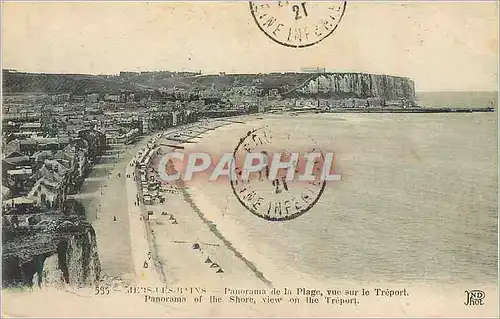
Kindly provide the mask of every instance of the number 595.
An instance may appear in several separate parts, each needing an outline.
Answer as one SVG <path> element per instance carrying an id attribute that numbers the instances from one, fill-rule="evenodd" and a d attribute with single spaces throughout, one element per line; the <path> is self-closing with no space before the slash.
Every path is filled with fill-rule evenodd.
<path id="1" fill-rule="evenodd" d="M 110 292 L 109 287 L 95 287 L 95 295 L 109 295 Z"/>

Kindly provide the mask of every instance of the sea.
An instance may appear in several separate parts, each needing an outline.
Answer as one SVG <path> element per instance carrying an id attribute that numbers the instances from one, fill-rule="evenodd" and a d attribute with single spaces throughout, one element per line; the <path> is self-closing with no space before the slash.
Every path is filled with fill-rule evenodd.
<path id="1" fill-rule="evenodd" d="M 342 176 L 341 180 L 329 182 L 316 205 L 300 217 L 287 221 L 268 221 L 251 214 L 235 197 L 228 183 L 213 183 L 198 179 L 191 187 L 201 209 L 209 209 L 219 217 L 214 222 L 223 234 L 228 230 L 228 241 L 272 281 L 274 275 L 291 273 L 320 281 L 342 280 L 403 282 L 407 281 L 496 283 L 498 254 L 498 111 L 490 113 L 393 114 L 310 114 L 266 116 L 220 128 L 205 134 L 199 142 L 214 154 L 231 152 L 243 136 L 251 129 L 264 126 L 271 127 L 275 136 L 292 136 L 296 149 L 306 149 L 312 141 L 320 147 L 335 152 L 335 168 Z M 421 106 L 485 107 L 498 105 L 497 92 L 425 92 L 416 95 Z"/>

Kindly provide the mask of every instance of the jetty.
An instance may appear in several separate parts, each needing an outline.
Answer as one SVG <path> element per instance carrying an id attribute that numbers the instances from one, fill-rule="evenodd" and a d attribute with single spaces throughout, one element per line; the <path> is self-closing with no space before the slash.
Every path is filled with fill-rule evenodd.
<path id="1" fill-rule="evenodd" d="M 220 119 L 226 122 L 240 124 L 245 124 L 245 122 L 236 120 L 222 119 Z"/>
<path id="2" fill-rule="evenodd" d="M 179 138 L 169 137 L 164 138 L 167 140 L 183 143 L 197 143 L 193 141 L 191 141 L 191 138 L 184 138 L 186 139 Z"/>
<path id="3" fill-rule="evenodd" d="M 487 112 L 493 112 L 496 110 L 492 107 L 485 107 L 457 108 L 441 107 L 437 108 L 433 107 L 413 107 L 411 108 L 336 108 L 328 110 L 318 110 L 318 113 L 464 113 Z"/>
<path id="4" fill-rule="evenodd" d="M 179 145 L 174 144 L 160 143 L 160 146 L 164 146 L 171 147 L 177 149 L 184 149 L 185 147 L 179 144 Z"/>

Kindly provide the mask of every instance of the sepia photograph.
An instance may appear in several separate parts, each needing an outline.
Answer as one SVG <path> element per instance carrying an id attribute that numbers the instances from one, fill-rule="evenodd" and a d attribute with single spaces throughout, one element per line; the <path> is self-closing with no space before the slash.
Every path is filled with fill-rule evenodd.
<path id="1" fill-rule="evenodd" d="M 215 317 L 425 317 L 498 318 L 498 65 L 499 3 L 495 1 L 5 1 L 1 3 L 1 35 L 2 317 L 116 318 Z"/>

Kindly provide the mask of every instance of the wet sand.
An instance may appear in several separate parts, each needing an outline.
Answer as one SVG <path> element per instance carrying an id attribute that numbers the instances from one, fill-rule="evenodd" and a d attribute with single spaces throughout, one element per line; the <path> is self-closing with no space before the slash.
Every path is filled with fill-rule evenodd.
<path id="1" fill-rule="evenodd" d="M 132 278 L 141 277 L 140 263 L 145 257 L 146 249 L 154 249 L 165 275 L 164 285 L 185 287 L 192 286 L 208 288 L 209 294 L 223 295 L 224 287 L 239 288 L 269 288 L 269 282 L 278 289 L 303 287 L 310 289 L 371 289 L 371 297 L 359 297 L 359 305 L 309 304 L 302 302 L 298 305 L 292 305 L 287 302 L 275 305 L 258 304 L 254 305 L 229 303 L 226 295 L 224 304 L 210 304 L 205 302 L 196 306 L 191 302 L 181 305 L 144 303 L 141 296 L 123 295 L 119 293 L 103 297 L 92 296 L 92 291 L 86 295 L 51 291 L 51 298 L 47 298 L 49 292 L 26 295 L 10 292 L 3 296 L 10 309 L 23 309 L 22 304 L 34 305 L 33 309 L 23 311 L 22 315 L 51 316 L 138 316 L 161 317 L 166 315 L 189 316 L 331 316 L 349 317 L 360 316 L 399 316 L 419 317 L 440 315 L 448 317 L 463 316 L 494 316 L 498 314 L 495 306 L 498 295 L 498 289 L 490 284 L 478 288 L 474 283 L 463 282 L 447 285 L 414 283 L 360 282 L 336 279 L 333 268 L 331 281 L 325 282 L 303 277 L 286 269 L 273 269 L 272 257 L 253 258 L 259 255 L 259 247 L 251 246 L 237 231 L 246 225 L 238 225 L 226 218 L 221 218 L 222 212 L 204 195 L 203 190 L 193 186 L 183 189 L 173 184 L 170 192 L 165 192 L 165 203 L 145 206 L 145 210 L 154 212 L 149 223 L 152 230 L 151 242 L 145 242 L 144 223 L 138 223 L 141 212 L 137 209 L 128 210 L 131 195 L 127 194 L 128 202 L 123 199 L 127 186 L 122 182 L 122 192 L 117 196 L 125 207 L 120 218 L 132 219 L 128 233 L 120 231 L 114 234 L 115 238 L 129 238 L 128 265 L 115 263 L 109 257 L 108 262 L 115 266 L 107 269 L 128 269 Z M 464 290 L 482 288 L 487 294 L 486 306 L 480 308 L 464 306 Z M 407 289 L 411 295 L 408 299 L 398 299 L 374 296 L 373 288 Z M 98 240 L 110 249 L 112 236 L 102 239 L 98 232 Z M 117 209 L 110 206 L 107 212 L 112 221 L 112 212 L 117 213 Z M 134 154 L 124 160 L 124 172 Z M 154 279 L 147 284 L 159 285 L 160 279 Z M 201 132 L 196 125 L 187 130 Z M 134 249 L 130 241 L 139 245 L 139 249 Z M 104 222 L 104 215 L 100 213 L 99 218 Z M 17 314 L 6 309 L 7 314 Z M 175 142 L 165 140 L 169 145 Z M 264 269 L 260 275 L 258 269 Z M 38 305 L 40 309 L 34 309 Z"/>
<path id="2" fill-rule="evenodd" d="M 214 207 L 198 207 L 196 202 L 192 199 L 188 186 L 171 183 L 163 185 L 168 190 L 163 193 L 166 202 L 162 204 L 146 205 L 144 209 L 153 213 L 149 222 L 153 235 L 151 245 L 154 249 L 165 274 L 166 284 L 198 285 L 202 283 L 206 286 L 220 287 L 236 282 L 243 282 L 254 287 L 265 287 L 271 284 L 251 263 L 238 252 L 211 221 L 205 217 L 204 212 L 208 209 L 218 209 Z M 191 142 L 206 132 L 210 131 L 219 126 L 232 124 L 235 119 L 229 121 L 221 120 L 214 120 L 207 123 L 198 123 L 192 126 L 178 130 L 174 133 L 164 134 L 159 143 L 164 145 L 174 143 L 180 136 Z M 163 146 L 161 152 L 171 151 L 171 147 Z M 156 168 L 159 155 L 150 167 Z"/>
<path id="3" fill-rule="evenodd" d="M 97 243 L 102 270 L 101 277 L 107 281 L 144 282 L 144 261 L 152 262 L 147 255 L 151 249 L 144 247 L 139 249 L 140 253 L 136 251 L 134 260 L 133 249 L 137 250 L 137 242 L 142 242 L 147 234 L 143 222 L 139 220 L 140 216 L 139 207 L 134 208 L 134 203 L 137 192 L 135 184 L 131 185 L 127 180 L 127 174 L 132 174 L 130 163 L 136 157 L 139 150 L 144 149 L 153 136 L 159 133 L 156 133 L 141 137 L 132 145 L 115 145 L 105 151 L 98 163 L 93 167 L 91 172 L 85 180 L 79 193 L 71 196 L 82 202 L 86 209 L 87 219 L 91 221 L 96 231 Z M 164 135 L 173 139 L 165 139 L 163 147 L 169 148 L 165 145 L 179 145 L 184 141 L 195 140 L 197 135 L 211 127 L 207 122 L 199 122 L 165 130 Z M 139 264 L 143 270 L 138 270 Z M 124 200 L 125 196 L 129 200 Z"/>
<path id="4" fill-rule="evenodd" d="M 495 313 L 495 301 L 498 295 L 498 289 L 493 285 L 485 285 L 481 287 L 490 297 L 489 305 L 480 309 L 473 309 L 464 305 L 465 290 L 473 289 L 477 284 L 458 280 L 457 284 L 432 284 L 420 282 L 361 282 L 336 278 L 334 268 L 330 280 L 325 280 L 304 275 L 295 271 L 290 267 L 284 268 L 273 263 L 272 258 L 262 253 L 246 239 L 241 237 L 244 226 L 226 217 L 220 207 L 216 207 L 196 184 L 179 189 L 177 194 L 166 194 L 166 203 L 153 205 L 149 209 L 154 209 L 156 218 L 151 223 L 155 236 L 155 246 L 162 261 L 169 284 L 201 284 L 215 291 L 221 290 L 225 287 L 240 288 L 275 287 L 279 288 L 288 287 L 295 290 L 300 287 L 311 289 L 321 289 L 360 290 L 364 288 L 371 290 L 371 298 L 359 298 L 360 304 L 349 306 L 341 306 L 337 304 L 301 305 L 296 307 L 286 304 L 271 306 L 261 305 L 257 307 L 265 316 L 310 316 L 314 314 L 324 316 L 431 316 L 439 314 L 447 316 L 457 316 L 467 314 L 490 316 Z M 408 289 L 411 297 L 398 299 L 374 295 L 374 288 L 387 289 Z M 218 274 L 205 262 L 208 257 L 225 271 Z M 193 243 L 198 243 L 202 251 L 193 248 Z M 186 149 L 198 147 L 190 144 Z M 203 144 L 203 139 L 198 139 L 199 144 Z M 241 315 L 246 312 L 242 309 Z"/>

